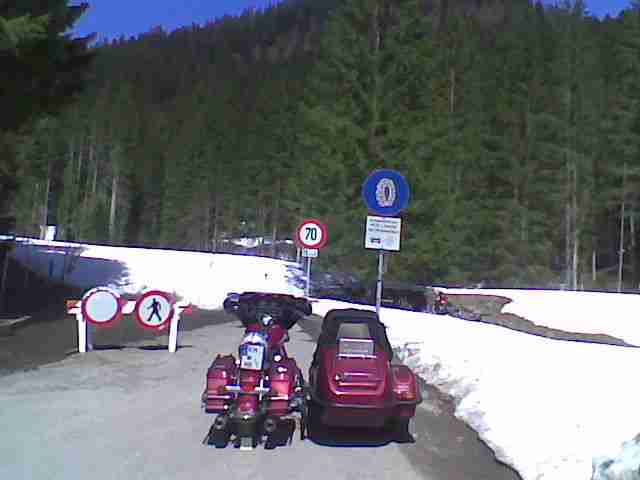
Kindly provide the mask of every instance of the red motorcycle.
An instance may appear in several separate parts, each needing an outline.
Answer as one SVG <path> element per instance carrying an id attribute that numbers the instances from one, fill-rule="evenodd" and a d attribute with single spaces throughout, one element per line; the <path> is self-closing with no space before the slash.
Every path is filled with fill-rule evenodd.
<path id="1" fill-rule="evenodd" d="M 288 331 L 300 318 L 311 314 L 311 304 L 305 299 L 282 294 L 248 292 L 241 294 L 231 294 L 224 303 L 225 310 L 236 315 L 245 327 L 245 333 L 238 350 L 238 360 L 232 355 L 218 355 L 207 371 L 206 386 L 202 399 L 205 413 L 218 414 L 203 443 L 224 449 L 231 441 L 235 447 L 251 450 L 264 441 L 265 448 L 274 448 L 291 442 L 295 429 L 296 418 L 299 419 L 301 440 L 306 436 L 306 405 L 303 374 L 293 358 L 287 355 L 285 344 L 289 339 Z"/>
<path id="2" fill-rule="evenodd" d="M 477 321 L 481 321 L 482 315 L 469 309 L 457 306 L 452 303 L 444 292 L 437 292 L 437 296 L 433 308 L 433 313 L 443 315 L 450 315 L 464 320 Z"/>

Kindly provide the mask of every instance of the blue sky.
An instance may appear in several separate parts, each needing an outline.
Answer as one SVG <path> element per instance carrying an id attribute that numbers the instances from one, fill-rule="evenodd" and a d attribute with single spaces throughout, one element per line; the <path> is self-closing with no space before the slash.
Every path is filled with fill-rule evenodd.
<path id="1" fill-rule="evenodd" d="M 123 34 L 127 37 L 145 32 L 156 26 L 161 25 L 168 31 L 174 30 L 178 27 L 194 23 L 202 24 L 208 20 L 228 14 L 235 15 L 250 7 L 260 8 L 279 2 L 276 0 L 85 0 L 92 5 L 90 9 L 78 23 L 75 30 L 75 34 L 82 35 L 97 33 L 100 39 L 109 38 L 116 38 Z M 629 0 L 585 0 L 590 12 L 595 15 L 602 16 L 608 13 L 614 16 L 629 4 Z"/>

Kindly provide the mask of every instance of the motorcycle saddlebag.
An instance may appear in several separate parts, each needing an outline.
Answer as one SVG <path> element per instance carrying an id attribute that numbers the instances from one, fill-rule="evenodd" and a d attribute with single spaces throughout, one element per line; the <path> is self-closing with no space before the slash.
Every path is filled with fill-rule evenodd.
<path id="1" fill-rule="evenodd" d="M 226 386 L 234 383 L 236 370 L 236 361 L 233 355 L 222 356 L 218 355 L 209 368 L 207 372 L 206 387 L 203 397 L 206 413 L 225 413 L 228 409 L 228 403 L 232 400 L 232 395 L 226 391 Z"/>
<path id="2" fill-rule="evenodd" d="M 290 358 L 272 365 L 269 372 L 270 384 L 271 389 L 268 410 L 271 415 L 284 415 L 288 413 L 290 401 L 294 395 L 295 390 L 298 377 L 300 372 L 295 361 Z"/>

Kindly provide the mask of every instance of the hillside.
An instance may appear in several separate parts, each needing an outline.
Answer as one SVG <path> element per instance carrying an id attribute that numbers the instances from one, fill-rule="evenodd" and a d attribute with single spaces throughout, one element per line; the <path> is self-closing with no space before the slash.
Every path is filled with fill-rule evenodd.
<path id="1" fill-rule="evenodd" d="M 331 242 L 317 261 L 324 268 L 333 266 L 367 275 L 375 270 L 375 259 L 361 245 L 366 210 L 359 189 L 370 170 L 381 167 L 394 168 L 406 175 L 412 186 L 412 201 L 404 216 L 402 252 L 391 259 L 388 272 L 393 278 L 430 283 L 483 282 L 487 285 L 616 287 L 596 272 L 617 270 L 621 245 L 624 249 L 623 287 L 637 286 L 639 279 L 636 221 L 639 138 L 637 127 L 640 95 L 636 87 L 640 30 L 637 11 L 602 21 L 587 17 L 580 6 L 547 9 L 525 1 L 473 0 L 418 2 L 309 1 L 303 0 L 168 32 L 157 29 L 137 37 L 98 46 L 92 88 L 62 115 L 43 122 L 19 145 L 24 164 L 14 205 L 20 234 L 39 234 L 42 219 L 59 226 L 59 239 L 219 251 L 226 239 L 243 237 L 288 238 L 303 217 L 320 217 L 330 226 Z"/>

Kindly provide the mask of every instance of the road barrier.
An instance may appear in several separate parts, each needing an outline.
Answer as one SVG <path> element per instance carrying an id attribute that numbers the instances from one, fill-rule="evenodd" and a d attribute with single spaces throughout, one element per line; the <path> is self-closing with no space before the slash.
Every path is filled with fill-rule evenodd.
<path id="1" fill-rule="evenodd" d="M 90 325 L 100 328 L 106 328 L 114 326 L 126 315 L 135 315 L 140 327 L 148 330 L 161 331 L 169 329 L 168 351 L 172 353 L 176 353 L 180 317 L 185 314 L 190 315 L 193 311 L 191 303 L 180 302 L 172 294 L 158 290 L 149 290 L 145 292 L 136 300 L 123 299 L 118 292 L 107 287 L 96 287 L 86 292 L 80 300 L 66 300 L 67 313 L 76 317 L 78 328 L 78 352 L 83 353 L 93 350 Z"/>

